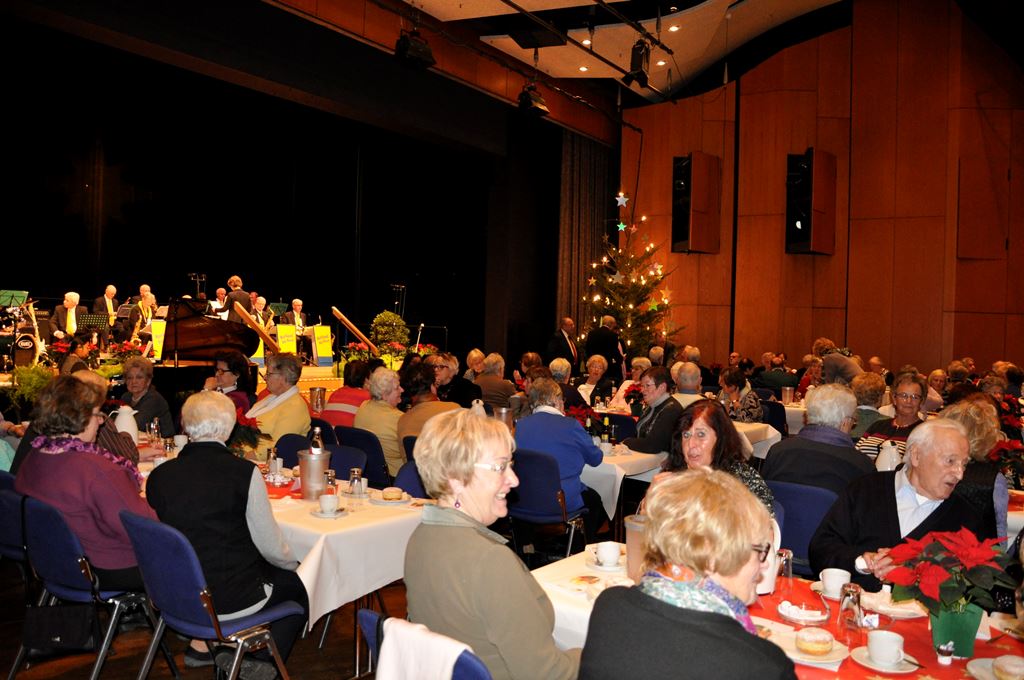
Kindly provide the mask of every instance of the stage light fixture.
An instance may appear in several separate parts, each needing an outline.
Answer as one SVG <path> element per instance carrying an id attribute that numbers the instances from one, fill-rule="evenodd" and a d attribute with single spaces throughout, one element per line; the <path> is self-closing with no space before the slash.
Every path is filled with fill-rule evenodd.
<path id="1" fill-rule="evenodd" d="M 622 77 L 622 82 L 628 86 L 635 82 L 642 87 L 648 87 L 648 75 L 651 49 L 649 44 L 644 40 L 640 39 L 634 45 L 631 51 L 630 68 L 628 74 Z"/>
<path id="2" fill-rule="evenodd" d="M 537 89 L 535 82 L 531 81 L 525 85 L 518 98 L 518 108 L 525 113 L 538 117 L 538 118 L 546 116 L 550 113 L 545 101 L 540 93 Z"/>
<path id="3" fill-rule="evenodd" d="M 395 55 L 407 66 L 424 69 L 430 68 L 436 63 L 429 45 L 426 40 L 422 37 L 417 29 L 408 32 L 403 30 L 395 45 Z"/>

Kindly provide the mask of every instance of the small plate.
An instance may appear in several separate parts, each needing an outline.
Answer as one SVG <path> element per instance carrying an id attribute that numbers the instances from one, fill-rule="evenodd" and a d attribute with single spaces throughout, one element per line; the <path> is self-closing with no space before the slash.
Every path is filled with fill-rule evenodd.
<path id="1" fill-rule="evenodd" d="M 602 565 L 597 563 L 596 558 L 589 553 L 586 558 L 586 566 L 599 571 L 610 572 L 619 572 L 625 570 L 625 563 L 624 559 L 620 557 L 618 564 L 611 566 Z"/>
<path id="2" fill-rule="evenodd" d="M 814 581 L 810 587 L 812 591 L 819 594 L 826 599 L 837 602 L 841 599 L 838 597 L 832 596 L 825 593 L 821 581 Z"/>
<path id="3" fill-rule="evenodd" d="M 830 611 L 818 610 L 820 613 L 816 615 L 803 617 L 799 616 L 791 615 L 784 613 L 781 607 L 776 609 L 779 617 L 784 620 L 802 626 L 809 626 L 819 624 L 826 622 L 830 619 L 831 615 Z M 801 610 L 797 608 L 797 611 L 807 611 Z"/>
<path id="4" fill-rule="evenodd" d="M 767 638 L 779 646 L 792 661 L 806 665 L 819 666 L 825 664 L 830 664 L 843 661 L 850 655 L 849 648 L 837 641 L 834 642 L 832 650 L 826 655 L 809 655 L 802 652 L 796 647 L 795 633 L 779 633 Z"/>
<path id="5" fill-rule="evenodd" d="M 323 513 L 317 509 L 315 509 L 310 511 L 310 514 L 315 517 L 322 519 L 336 519 L 341 517 L 345 515 L 347 511 L 340 509 L 334 513 Z"/>
<path id="6" fill-rule="evenodd" d="M 883 592 L 874 593 L 864 592 L 861 596 L 861 603 L 864 608 L 884 615 L 896 620 L 900 620 L 920 618 L 927 616 L 927 610 L 915 600 L 902 601 L 894 604 L 891 599 L 891 594 Z"/>
<path id="7" fill-rule="evenodd" d="M 850 657 L 857 663 L 865 667 L 882 673 L 891 674 L 904 674 L 911 673 L 920 669 L 913 664 L 906 661 L 908 659 L 916 663 L 918 659 L 905 653 L 904 654 L 905 660 L 894 666 L 889 667 L 876 664 L 871 661 L 866 645 L 851 650 Z"/>
<path id="8" fill-rule="evenodd" d="M 369 499 L 370 504 L 377 505 L 391 506 L 392 505 L 402 505 L 410 503 L 412 499 L 408 494 L 403 492 L 403 498 L 396 500 L 385 500 L 382 498 L 374 497 L 372 494 Z"/>
<path id="9" fill-rule="evenodd" d="M 968 661 L 966 665 L 966 669 L 969 675 L 977 680 L 995 680 L 995 676 L 992 670 L 994 658 L 976 658 Z"/>

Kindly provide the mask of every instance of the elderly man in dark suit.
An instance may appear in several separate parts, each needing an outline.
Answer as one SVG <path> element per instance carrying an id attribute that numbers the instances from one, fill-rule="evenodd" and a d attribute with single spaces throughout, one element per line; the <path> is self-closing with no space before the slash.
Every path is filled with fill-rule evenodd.
<path id="1" fill-rule="evenodd" d="M 91 310 L 93 314 L 105 314 L 108 318 L 108 324 L 100 328 L 98 334 L 102 349 L 106 347 L 110 337 L 114 337 L 115 340 L 119 338 L 121 330 L 116 317 L 119 306 L 119 302 L 115 296 L 117 292 L 116 287 L 112 285 L 107 285 L 104 294 L 94 300 Z"/>
<path id="2" fill-rule="evenodd" d="M 80 322 L 81 316 L 88 313 L 87 308 L 79 304 L 80 298 L 78 293 L 69 291 L 65 294 L 63 303 L 56 307 L 49 320 L 49 325 L 51 336 L 58 339 L 71 338 L 80 328 Z"/>
<path id="3" fill-rule="evenodd" d="M 618 384 L 626 377 L 623 372 L 623 364 L 624 352 L 618 335 L 615 331 L 616 321 L 613 316 L 606 315 L 601 318 L 601 325 L 588 334 L 586 342 L 586 358 L 596 355 L 602 355 L 608 362 L 608 376 Z"/>
<path id="4" fill-rule="evenodd" d="M 814 574 L 827 567 L 843 568 L 853 574 L 852 580 L 868 590 L 877 591 L 888 573 L 896 566 L 888 555 L 889 550 L 907 538 L 920 539 L 931 531 L 956 531 L 965 527 L 981 539 L 994 538 L 996 533 L 994 523 L 986 523 L 979 512 L 966 500 L 952 492 L 963 476 L 970 457 L 968 442 L 963 425 L 950 419 L 934 419 L 917 426 L 907 440 L 906 467 L 896 471 L 871 473 L 855 480 L 846 487 L 820 524 L 809 545 L 811 567 Z"/>
<path id="5" fill-rule="evenodd" d="M 569 317 L 564 317 L 561 321 L 559 328 L 549 340 L 545 357 L 549 362 L 557 358 L 565 358 L 570 364 L 573 374 L 577 374 L 580 362 L 579 351 L 574 337 L 576 330 L 574 320 Z"/>

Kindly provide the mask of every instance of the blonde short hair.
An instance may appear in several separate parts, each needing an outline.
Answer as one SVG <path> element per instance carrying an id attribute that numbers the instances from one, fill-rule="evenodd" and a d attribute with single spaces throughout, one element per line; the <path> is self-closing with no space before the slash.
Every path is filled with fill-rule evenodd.
<path id="1" fill-rule="evenodd" d="M 585 364 L 588 370 L 592 363 L 602 367 L 604 371 L 607 371 L 609 365 L 607 360 L 602 355 L 596 354 L 590 356 Z"/>
<path id="2" fill-rule="evenodd" d="M 657 568 L 670 563 L 687 567 L 699 574 L 714 572 L 727 576 L 735 575 L 750 559 L 752 544 L 763 540 L 770 531 L 770 517 L 766 508 L 738 479 L 728 473 L 707 468 L 698 468 L 677 474 L 651 488 L 645 500 L 647 519 L 644 535 L 645 568 Z"/>
<path id="3" fill-rule="evenodd" d="M 471 367 L 475 364 L 484 360 L 485 355 L 480 349 L 474 348 L 468 352 L 466 361 L 468 366 Z"/>
<path id="4" fill-rule="evenodd" d="M 434 499 L 450 496 L 453 492 L 448 481 L 453 478 L 467 485 L 475 473 L 474 464 L 480 460 L 481 451 L 490 446 L 502 447 L 511 454 L 516 445 L 504 422 L 473 413 L 470 409 L 457 409 L 436 415 L 427 421 L 416 441 L 414 456 L 426 492 Z"/>
<path id="5" fill-rule="evenodd" d="M 149 381 L 152 381 L 154 370 L 152 362 L 145 358 L 141 357 L 131 357 L 124 363 L 122 368 L 123 374 L 126 378 L 129 372 L 134 369 L 138 369 L 142 376 Z"/>
<path id="6" fill-rule="evenodd" d="M 1001 430 L 998 415 L 991 399 L 984 395 L 974 394 L 942 410 L 939 417 L 953 420 L 960 423 L 965 428 L 971 458 L 980 462 L 985 462 L 988 454 L 992 449 L 999 438 Z"/>

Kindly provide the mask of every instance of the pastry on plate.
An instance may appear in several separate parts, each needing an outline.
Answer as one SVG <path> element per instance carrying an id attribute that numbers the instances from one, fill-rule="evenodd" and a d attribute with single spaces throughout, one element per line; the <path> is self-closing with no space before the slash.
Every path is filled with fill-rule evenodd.
<path id="1" fill-rule="evenodd" d="M 808 627 L 802 629 L 797 632 L 795 640 L 796 646 L 799 651 L 805 654 L 813 656 L 823 656 L 828 654 L 832 649 L 834 641 L 833 635 L 828 631 L 822 628 L 816 627 Z"/>

